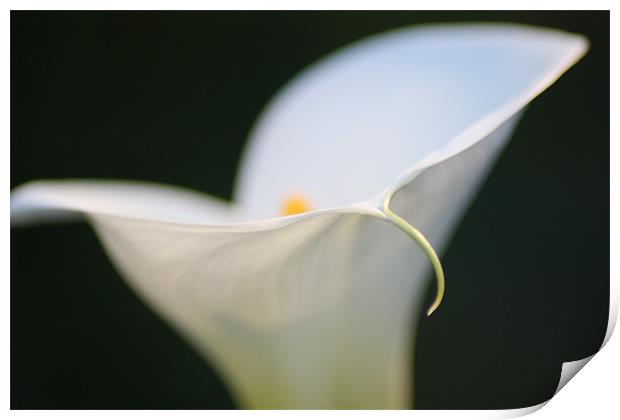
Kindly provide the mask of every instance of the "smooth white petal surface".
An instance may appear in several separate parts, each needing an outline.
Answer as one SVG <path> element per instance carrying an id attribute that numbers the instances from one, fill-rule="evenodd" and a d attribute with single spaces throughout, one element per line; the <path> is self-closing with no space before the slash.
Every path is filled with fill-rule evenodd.
<path id="1" fill-rule="evenodd" d="M 182 331 L 221 372 L 243 406 L 269 408 L 356 408 L 406 407 L 409 401 L 410 345 L 415 330 L 413 320 L 426 286 L 418 273 L 426 267 L 424 255 L 416 245 L 391 224 L 371 216 L 335 213 L 319 215 L 278 228 L 251 232 L 215 231 L 204 228 L 95 216 L 94 225 L 111 257 L 124 276 L 147 301 Z"/>
<path id="2" fill-rule="evenodd" d="M 449 142 L 467 133 L 460 147 L 482 138 L 518 111 L 558 77 L 586 51 L 587 43 L 583 37 L 562 32 L 519 25 L 475 24 L 445 24 L 401 29 L 368 38 L 329 55 L 287 85 L 270 104 L 256 125 L 245 154 L 237 182 L 236 200 L 256 218 L 270 217 L 276 213 L 283 198 L 291 192 L 301 192 L 318 208 L 338 207 L 365 200 L 379 192 L 426 156 L 446 147 Z"/>
<path id="3" fill-rule="evenodd" d="M 531 29 L 469 26 L 445 30 L 429 28 L 386 35 L 331 57 L 326 65 L 301 76 L 273 105 L 258 129 L 240 182 L 243 202 L 255 215 L 270 216 L 277 212 L 280 196 L 298 184 L 317 204 L 329 206 L 369 199 L 362 204 L 257 222 L 221 223 L 227 220 L 244 220 L 218 204 L 174 190 L 156 190 L 135 184 L 36 182 L 20 187 L 12 193 L 12 220 L 26 222 L 49 211 L 84 213 L 94 227 L 110 257 L 136 291 L 213 362 L 242 404 L 249 407 L 284 408 L 405 408 L 410 402 L 411 345 L 430 267 L 419 247 L 380 213 L 381 191 L 399 190 L 390 207 L 420 229 L 437 248 L 442 248 L 471 198 L 512 131 L 522 107 L 577 59 L 585 45 L 581 37 Z M 421 68 L 396 59 L 409 49 L 425 52 Z M 337 133 L 358 133 L 361 144 L 314 126 L 316 114 Z M 490 88 L 484 79 L 503 69 L 511 74 Z M 423 102 L 410 101 L 420 89 L 433 86 Z M 312 92 L 331 94 L 328 102 L 314 98 Z M 349 68 L 334 79 L 329 69 Z M 317 108 L 320 104 L 335 113 L 337 120 Z M 498 54 L 513 65 L 505 67 L 494 58 Z M 421 113 L 429 119 L 415 122 L 410 116 Z M 354 107 L 364 118 L 342 111 Z M 296 140 L 293 148 L 285 141 L 286 135 Z M 446 87 L 437 81 L 439 74 L 445 75 Z M 453 96 L 460 106 L 452 106 L 447 99 Z M 372 107 L 357 107 L 357 99 Z M 440 94 L 444 87 L 454 94 Z M 435 111 L 424 115 L 427 105 Z M 377 141 L 378 129 L 386 130 Z M 269 170 L 269 155 L 275 169 Z"/>
<path id="4" fill-rule="evenodd" d="M 46 180 L 25 183 L 11 193 L 11 225 L 25 224 L 38 221 L 70 219 L 83 213 L 112 215 L 143 219 L 182 223 L 228 223 L 238 216 L 239 210 L 232 205 L 216 198 L 186 189 L 146 182 L 95 180 Z"/>
<path id="5" fill-rule="evenodd" d="M 279 219 L 278 225 L 255 223 L 236 225 L 201 225 L 154 218 L 152 214 L 137 219 L 133 213 L 122 214 L 122 210 L 139 207 L 141 194 L 101 195 L 100 183 L 89 184 L 48 181 L 28 184 L 12 194 L 13 216 L 19 218 L 21 209 L 54 205 L 61 209 L 83 212 L 92 223 L 112 261 L 140 296 L 188 338 L 204 356 L 214 363 L 243 406 L 273 408 L 402 408 L 410 406 L 411 345 L 425 290 L 429 266 L 420 247 L 391 224 L 371 214 L 361 214 L 363 208 L 324 212 Z M 513 122 L 462 154 L 426 170 L 394 198 L 393 208 L 418 224 L 437 243 L 444 241 L 490 161 L 509 133 Z M 95 203 L 110 203 L 103 210 L 75 197 L 99 197 Z M 35 198 L 55 197 L 35 206 Z M 433 170 L 433 178 L 423 176 Z"/>

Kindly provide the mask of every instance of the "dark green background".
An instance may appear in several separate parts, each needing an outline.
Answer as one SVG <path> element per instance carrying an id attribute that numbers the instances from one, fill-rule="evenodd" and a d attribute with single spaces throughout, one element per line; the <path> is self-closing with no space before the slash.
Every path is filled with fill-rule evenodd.
<path id="1" fill-rule="evenodd" d="M 255 117 L 275 91 L 304 67 L 336 48 L 367 35 L 407 24 L 442 21 L 515 21 L 560 28 L 587 35 L 593 45 L 588 55 L 531 105 L 504 154 L 463 221 L 443 259 L 448 281 L 445 302 L 432 318 L 421 320 L 415 357 L 415 401 L 418 408 L 513 408 L 539 403 L 552 395 L 559 378 L 561 362 L 585 357 L 599 349 L 606 329 L 609 297 L 609 14 L 605 12 L 553 12 L 324 12 L 52 13 L 12 12 L 11 23 L 11 187 L 36 178 L 88 177 L 141 179 L 183 185 L 229 199 L 239 156 Z M 211 368 L 133 295 L 110 265 L 87 224 L 24 228 L 11 231 L 11 408 L 230 408 L 231 398 Z"/>

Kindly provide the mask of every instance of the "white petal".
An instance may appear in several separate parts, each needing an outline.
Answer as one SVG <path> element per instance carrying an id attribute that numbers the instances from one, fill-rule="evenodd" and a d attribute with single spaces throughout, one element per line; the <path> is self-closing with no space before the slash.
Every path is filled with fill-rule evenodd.
<path id="1" fill-rule="evenodd" d="M 166 224 L 94 215 L 94 226 L 113 261 L 140 295 L 178 328 L 220 371 L 242 406 L 258 408 L 399 408 L 409 406 L 410 346 L 415 329 L 412 316 L 418 315 L 426 285 L 421 274 L 426 267 L 425 258 L 420 249 L 394 226 L 378 218 L 356 214 L 329 213 L 317 215 L 277 228 L 250 232 L 218 231 L 213 228 Z"/>
<path id="2" fill-rule="evenodd" d="M 221 200 L 186 189 L 152 183 L 131 181 L 79 180 L 47 180 L 30 182 L 22 185 L 11 193 L 11 224 L 15 225 L 37 221 L 61 219 L 70 219 L 83 213 L 92 214 L 103 214 L 180 223 L 226 223 L 237 217 L 238 210 Z"/>
<path id="3" fill-rule="evenodd" d="M 430 268 L 425 256 L 418 246 L 394 226 L 362 207 L 351 207 L 278 219 L 279 223 L 266 226 L 260 223 L 217 227 L 213 226 L 178 225 L 98 216 L 94 218 L 96 229 L 113 261 L 139 294 L 178 328 L 220 371 L 243 406 L 258 408 L 402 408 L 410 407 L 412 344 L 417 325 L 416 320 L 423 313 L 422 301 Z M 443 246 L 517 120 L 515 116 L 474 146 L 421 172 L 394 197 L 392 209 L 417 225 L 438 249 Z"/>
<path id="4" fill-rule="evenodd" d="M 142 194 L 105 184 L 88 185 L 47 183 L 26 185 L 12 194 L 12 219 L 54 209 L 85 213 L 94 226 L 113 262 L 140 295 L 189 339 L 207 357 L 212 358 L 240 402 L 248 407 L 289 408 L 402 408 L 408 406 L 410 394 L 410 344 L 415 331 L 414 317 L 420 315 L 428 263 L 420 248 L 371 206 L 375 202 L 253 223 L 215 225 L 212 221 L 229 216 L 227 211 L 214 210 L 207 200 L 182 197 L 181 205 L 173 205 L 170 195 Z M 393 177 L 410 167 L 391 188 L 400 188 L 391 208 L 421 228 L 435 246 L 442 247 L 517 120 L 516 112 L 535 94 L 528 91 L 524 97 L 490 111 L 486 118 L 461 126 L 469 130 L 450 134 L 451 142 L 433 137 L 430 126 L 422 130 L 434 139 L 429 145 L 424 142 L 415 158 L 428 157 L 398 170 Z M 554 71 L 537 78 L 540 90 L 577 58 L 578 53 L 568 54 L 563 47 L 565 41 L 574 46 L 576 38 L 545 34 L 541 40 L 541 55 L 557 57 L 547 45 L 557 37 L 562 57 Z M 456 42 L 453 30 L 443 36 L 428 28 L 419 35 L 438 48 L 445 39 Z M 334 175 L 337 168 L 328 156 L 314 165 Z M 356 160 L 342 160 L 341 171 L 351 166 L 352 174 L 359 175 Z M 491 33 L 490 44 L 512 38 L 488 29 Z M 467 34 L 474 29 L 461 29 L 464 47 L 470 45 Z M 437 70 L 413 74 L 434 80 Z M 524 36 L 526 45 L 528 37 L 540 34 L 513 29 Z M 367 164 L 379 167 L 380 154 Z M 312 168 L 297 159 L 298 169 Z M 450 126 L 451 122 L 432 120 Z M 473 99 L 475 108 L 482 106 Z"/>
<path id="5" fill-rule="evenodd" d="M 135 212 L 123 212 L 143 206 L 142 194 L 114 194 L 114 189 L 102 190 L 97 183 L 90 192 L 87 183 L 77 184 L 42 182 L 24 186 L 12 195 L 13 217 L 23 208 L 58 208 L 86 213 L 111 259 L 136 292 L 195 345 L 198 350 L 216 366 L 241 404 L 246 407 L 281 408 L 405 408 L 410 406 L 412 349 L 417 317 L 421 315 L 429 264 L 418 246 L 394 226 L 362 206 L 277 219 L 273 222 L 226 225 L 191 224 L 160 218 L 152 212 L 139 219 Z M 393 208 L 405 216 L 421 222 L 417 226 L 437 242 L 444 237 L 465 206 L 489 162 L 510 131 L 507 125 L 466 151 L 425 170 L 394 198 Z"/>
<path id="6" fill-rule="evenodd" d="M 249 143 L 237 182 L 236 201 L 249 209 L 254 218 L 269 217 L 276 213 L 283 198 L 292 192 L 301 192 L 318 208 L 339 207 L 364 200 L 374 195 L 428 155 L 442 150 L 452 153 L 482 138 L 521 109 L 558 77 L 586 51 L 587 43 L 583 37 L 563 32 L 516 25 L 479 24 L 424 26 L 398 30 L 364 40 L 329 55 L 294 79 L 269 105 L 257 124 Z"/>

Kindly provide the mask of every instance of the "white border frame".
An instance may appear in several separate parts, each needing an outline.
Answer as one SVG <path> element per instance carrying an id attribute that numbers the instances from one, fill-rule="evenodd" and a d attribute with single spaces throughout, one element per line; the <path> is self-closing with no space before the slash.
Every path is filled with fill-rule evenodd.
<path id="1" fill-rule="evenodd" d="M 354 416 L 358 418 L 380 417 L 428 419 L 447 418 L 499 418 L 514 417 L 531 413 L 531 419 L 582 419 L 587 416 L 596 419 L 614 419 L 620 417 L 620 406 L 617 393 L 620 374 L 620 346 L 618 338 L 611 338 L 617 319 L 619 294 L 618 281 L 620 274 L 618 262 L 620 258 L 619 248 L 620 226 L 614 216 L 620 214 L 618 187 L 620 180 L 618 165 L 620 148 L 617 143 L 618 123 L 611 118 L 610 162 L 610 215 L 611 260 L 610 275 L 610 318 L 604 346 L 578 374 L 578 379 L 568 382 L 563 389 L 547 403 L 528 408 L 513 410 L 473 411 L 422 410 L 408 411 L 333 411 L 327 412 L 305 411 L 212 411 L 207 415 L 228 418 L 242 418 L 275 419 L 292 416 L 302 418 L 319 415 L 337 418 Z M 357 10 L 463 10 L 464 6 L 472 10 L 611 10 L 611 75 L 618 74 L 618 25 L 620 21 L 614 10 L 612 1 L 591 0 L 587 2 L 533 0 L 511 1 L 450 1 L 358 0 L 354 1 L 340 0 L 299 0 L 294 2 L 281 0 L 260 1 L 244 0 L 231 1 L 165 0 L 142 1 L 136 0 L 118 0 L 81 2 L 73 0 L 55 1 L 53 5 L 45 1 L 10 1 L 0 20 L 0 51 L 3 64 L 0 68 L 3 81 L 1 86 L 0 141 L 0 171 L 4 185 L 10 185 L 10 10 L 253 10 Z M 197 411 L 10 411 L 10 262 L 9 195 L 5 194 L 0 210 L 3 222 L 0 228 L 2 236 L 0 260 L 4 281 L 1 321 L 3 344 L 0 348 L 2 362 L 1 366 L 0 397 L 5 409 L 2 414 L 22 418 L 36 418 L 43 417 L 63 419 L 108 419 L 111 415 L 123 418 L 148 418 L 203 419 L 206 413 Z M 611 115 L 618 115 L 618 83 L 611 77 Z"/>

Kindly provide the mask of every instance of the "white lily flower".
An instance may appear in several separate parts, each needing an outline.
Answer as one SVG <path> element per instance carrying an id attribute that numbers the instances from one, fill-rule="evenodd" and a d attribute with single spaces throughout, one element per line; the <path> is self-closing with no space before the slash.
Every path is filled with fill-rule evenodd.
<path id="1" fill-rule="evenodd" d="M 508 139 L 525 106 L 586 53 L 587 42 L 583 37 L 558 31 L 511 25 L 470 24 L 411 27 L 371 37 L 330 55 L 298 76 L 271 102 L 257 124 L 242 161 L 234 202 L 229 204 L 195 192 L 153 184 L 124 181 L 61 180 L 30 182 L 14 190 L 11 197 L 12 225 L 83 215 L 92 224 L 113 263 L 139 295 L 187 338 L 204 357 L 212 361 L 242 406 L 252 408 L 403 408 L 411 407 L 411 348 L 431 266 L 438 278 L 437 307 L 443 290 L 442 273 L 435 251 L 442 252 L 455 226 Z M 279 215 L 284 202 L 284 213 L 306 212 L 287 216 Z"/>

